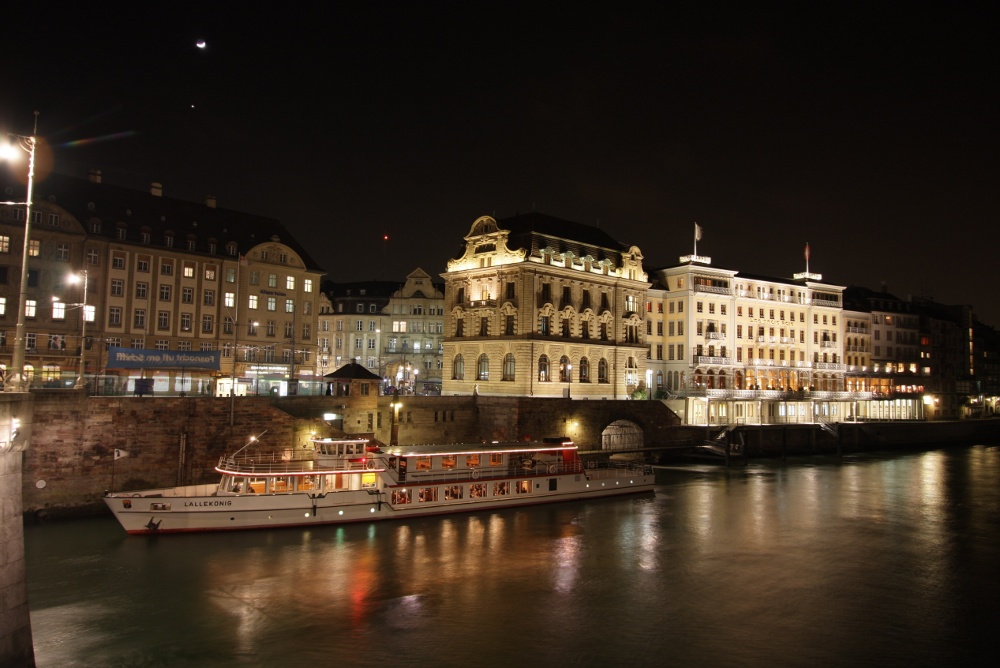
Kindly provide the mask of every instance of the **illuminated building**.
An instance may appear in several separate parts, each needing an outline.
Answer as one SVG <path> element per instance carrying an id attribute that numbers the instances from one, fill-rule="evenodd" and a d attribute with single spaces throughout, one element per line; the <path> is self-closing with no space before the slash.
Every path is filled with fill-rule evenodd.
<path id="1" fill-rule="evenodd" d="M 227 391 L 233 378 L 285 391 L 288 381 L 314 378 L 316 303 L 322 271 L 277 220 L 218 208 L 213 196 L 200 203 L 164 197 L 162 185 L 153 183 L 148 191 L 138 191 L 103 183 L 99 171 L 86 180 L 52 173 L 35 184 L 29 277 L 26 370 L 33 386 L 68 387 L 79 373 L 80 289 L 67 283 L 68 275 L 86 270 L 88 278 L 86 338 L 83 355 L 90 392 L 130 392 L 132 379 L 141 375 L 154 380 L 156 391 L 205 393 Z M 10 279 L 20 272 L 20 259 L 14 251 L 23 243 L 23 207 L 2 207 L 0 219 L 0 365 L 10 361 L 9 326 L 18 299 Z M 108 367 L 108 349 L 112 346 L 152 350 L 221 352 L 221 372 L 146 369 L 126 372 Z"/>
<path id="2" fill-rule="evenodd" d="M 639 247 L 623 245 L 598 228 L 534 213 L 498 220 L 486 215 L 475 220 L 466 236 L 463 254 L 448 262 L 445 275 L 445 320 L 443 393 L 584 398 L 628 398 L 645 386 L 647 348 L 643 306 L 648 283 Z"/>
<path id="3" fill-rule="evenodd" d="M 329 284 L 325 286 L 330 308 L 320 318 L 320 348 L 328 348 L 333 369 L 353 361 L 383 378 L 383 388 L 398 387 L 403 394 L 440 394 L 443 344 L 444 297 L 441 285 L 435 285 L 430 274 L 418 267 L 408 275 L 404 283 L 393 281 L 373 281 Z"/>
<path id="4" fill-rule="evenodd" d="M 654 271 L 654 286 L 649 292 L 646 308 L 649 321 L 651 377 L 671 406 L 690 424 L 770 423 L 825 420 L 836 421 L 853 414 L 854 402 L 869 396 L 847 391 L 844 354 L 842 286 L 822 282 L 822 276 L 806 272 L 786 280 L 713 267 L 709 257 L 685 256 L 678 265 Z"/>

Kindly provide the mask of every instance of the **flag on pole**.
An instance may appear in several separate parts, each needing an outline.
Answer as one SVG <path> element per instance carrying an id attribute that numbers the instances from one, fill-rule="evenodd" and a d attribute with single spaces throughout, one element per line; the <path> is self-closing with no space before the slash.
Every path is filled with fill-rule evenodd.
<path id="1" fill-rule="evenodd" d="M 249 263 L 245 255 L 239 254 L 239 264 L 243 266 L 248 266 Z"/>
<path id="2" fill-rule="evenodd" d="M 129 452 L 119 449 L 114 449 L 114 459 L 117 460 L 123 458 L 129 457 Z"/>
<path id="3" fill-rule="evenodd" d="M 698 241 L 702 239 L 702 229 L 700 225 L 696 223 L 695 224 L 695 241 Z"/>
<path id="4" fill-rule="evenodd" d="M 810 257 L 810 247 L 808 242 L 806 242 L 804 253 L 805 260 L 808 261 Z"/>

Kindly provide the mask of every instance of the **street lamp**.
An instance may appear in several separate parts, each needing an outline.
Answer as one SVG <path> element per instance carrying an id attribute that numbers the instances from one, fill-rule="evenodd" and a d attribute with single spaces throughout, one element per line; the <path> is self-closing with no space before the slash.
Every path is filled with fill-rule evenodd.
<path id="1" fill-rule="evenodd" d="M 82 301 L 79 305 L 81 310 L 80 360 L 80 369 L 79 376 L 74 387 L 76 389 L 83 389 L 86 387 L 85 378 L 85 354 L 87 307 L 88 275 L 88 270 L 82 270 L 78 273 L 71 274 L 68 280 L 71 283 L 76 283 L 82 281 Z"/>
<path id="2" fill-rule="evenodd" d="M 4 392 L 26 392 L 29 388 L 24 372 L 26 338 L 25 325 L 28 282 L 29 273 L 31 210 L 32 204 L 36 141 L 38 112 L 36 110 L 34 132 L 33 136 L 8 135 L 17 142 L 18 147 L 29 154 L 25 210 L 25 220 L 23 254 L 21 269 L 20 294 L 14 346 L 11 367 L 4 383 Z M 13 156 L 13 145 L 8 143 L 3 152 L 8 158 Z M 17 205 L 23 203 L 9 202 L 6 204 Z"/>
<path id="3" fill-rule="evenodd" d="M 567 388 L 567 398 L 571 398 L 571 393 L 572 371 L 572 366 L 571 362 L 566 364 Z"/>

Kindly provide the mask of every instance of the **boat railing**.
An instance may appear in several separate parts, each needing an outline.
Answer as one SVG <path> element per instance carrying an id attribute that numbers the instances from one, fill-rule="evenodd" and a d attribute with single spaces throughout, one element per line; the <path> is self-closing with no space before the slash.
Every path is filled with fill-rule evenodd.
<path id="1" fill-rule="evenodd" d="M 509 464 L 505 466 L 423 470 L 418 470 L 405 472 L 388 469 L 399 483 L 420 484 L 435 484 L 434 483 L 489 480 L 522 476 L 547 476 L 583 472 L 583 465 L 579 462 L 538 462 L 530 467 L 513 464 Z"/>
<path id="2" fill-rule="evenodd" d="M 591 461 L 587 463 L 586 473 L 590 479 L 612 479 L 640 475 L 650 475 L 654 472 L 650 465 L 640 462 L 601 462 Z"/>
<path id="3" fill-rule="evenodd" d="M 300 458 L 290 455 L 286 452 L 273 452 L 271 453 L 259 453 L 236 456 L 228 455 L 221 457 L 217 468 L 234 473 L 247 474 L 270 474 L 291 473 L 316 470 L 316 466 L 310 454 L 310 458 Z"/>

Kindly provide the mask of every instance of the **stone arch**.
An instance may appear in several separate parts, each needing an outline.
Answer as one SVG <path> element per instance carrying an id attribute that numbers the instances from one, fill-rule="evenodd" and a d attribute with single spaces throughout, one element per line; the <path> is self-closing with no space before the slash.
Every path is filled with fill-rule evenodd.
<path id="1" fill-rule="evenodd" d="M 616 420 L 610 424 L 601 432 L 601 451 L 634 450 L 644 446 L 644 436 L 642 428 L 634 422 L 627 420 Z"/>

